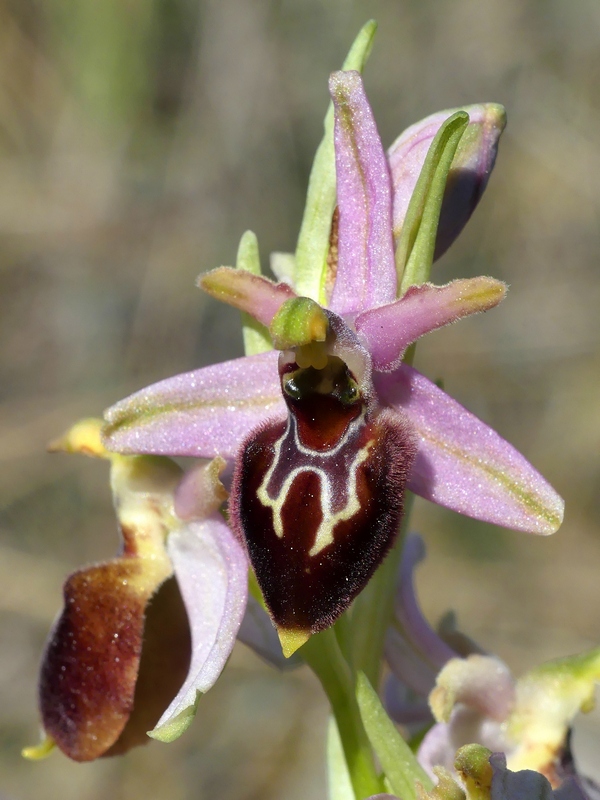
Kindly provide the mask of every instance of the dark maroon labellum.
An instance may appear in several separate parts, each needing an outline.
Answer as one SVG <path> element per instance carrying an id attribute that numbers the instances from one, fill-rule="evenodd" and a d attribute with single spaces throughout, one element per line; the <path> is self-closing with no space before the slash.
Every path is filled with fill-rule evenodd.
<path id="1" fill-rule="evenodd" d="M 301 368 L 294 362 L 282 366 L 281 384 L 289 412 L 287 421 L 264 425 L 249 436 L 234 478 L 232 521 L 244 538 L 255 573 L 273 620 L 279 629 L 309 634 L 328 628 L 360 592 L 393 543 L 401 516 L 404 487 L 415 453 L 414 437 L 408 422 L 392 411 L 371 412 L 346 364 L 339 358 L 329 355 L 325 369 Z"/>

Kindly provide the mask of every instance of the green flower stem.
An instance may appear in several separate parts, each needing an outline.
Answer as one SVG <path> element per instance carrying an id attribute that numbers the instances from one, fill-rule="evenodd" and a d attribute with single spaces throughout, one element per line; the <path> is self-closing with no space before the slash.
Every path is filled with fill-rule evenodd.
<path id="1" fill-rule="evenodd" d="M 311 637 L 300 652 L 305 660 L 318 677 L 329 700 L 338 728 L 347 765 L 356 799 L 361 800 L 383 791 L 383 787 L 375 766 L 370 744 L 362 722 L 356 698 L 355 677 L 342 653 L 334 630 L 331 628 Z"/>
<path id="2" fill-rule="evenodd" d="M 352 661 L 354 669 L 363 672 L 374 687 L 378 687 L 381 676 L 386 632 L 392 617 L 398 571 L 404 545 L 405 533 L 408 528 L 414 495 L 407 491 L 405 497 L 405 509 L 396 543 L 365 589 L 357 599 L 352 610 Z"/>
<path id="3" fill-rule="evenodd" d="M 344 613 L 334 624 L 333 629 L 336 635 L 337 641 L 343 656 L 349 664 L 351 664 L 353 640 L 353 629 L 351 619 L 349 613 Z"/>

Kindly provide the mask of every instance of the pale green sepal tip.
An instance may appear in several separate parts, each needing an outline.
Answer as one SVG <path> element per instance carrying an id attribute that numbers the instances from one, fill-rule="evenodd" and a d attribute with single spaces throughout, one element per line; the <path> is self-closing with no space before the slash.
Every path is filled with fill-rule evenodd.
<path id="1" fill-rule="evenodd" d="M 290 286 L 295 287 L 296 283 L 296 269 L 295 256 L 293 253 L 279 252 L 272 252 L 270 255 L 270 265 L 271 269 L 278 281 L 287 282 Z"/>
<path id="2" fill-rule="evenodd" d="M 238 248 L 236 262 L 236 267 L 247 271 L 256 275 L 262 275 L 259 253 L 258 242 L 257 238 L 253 231 L 247 230 L 242 236 Z"/>
<path id="3" fill-rule="evenodd" d="M 338 728 L 335 718 L 331 716 L 329 720 L 327 742 L 328 799 L 329 800 L 356 800 Z"/>
<path id="4" fill-rule="evenodd" d="M 242 311 L 243 336 L 245 355 L 253 355 L 274 349 L 267 329 L 247 313 Z M 248 230 L 242 235 L 238 249 L 236 261 L 236 267 L 257 275 L 262 275 L 257 237 L 253 232 Z"/>
<path id="5" fill-rule="evenodd" d="M 330 103 L 324 121 L 324 136 L 316 152 L 310 175 L 306 203 L 296 250 L 296 291 L 300 294 L 325 303 L 324 291 L 331 224 L 336 202 L 335 156 L 333 139 L 334 121 L 333 103 Z M 351 47 L 342 67 L 345 71 L 354 70 L 362 72 L 371 51 L 377 27 L 375 20 L 371 20 L 363 26 Z"/>
<path id="6" fill-rule="evenodd" d="M 547 662 L 523 675 L 518 683 L 522 684 L 527 682 L 541 684 L 547 682 L 550 687 L 548 691 L 560 698 L 571 696 L 578 698 L 581 710 L 585 712 L 593 709 L 595 684 L 600 682 L 600 647 L 587 652 Z"/>
<path id="7" fill-rule="evenodd" d="M 480 125 L 468 125 L 461 139 L 457 149 L 454 162 L 454 166 L 464 163 L 464 159 L 471 157 L 473 152 L 480 149 L 482 138 L 492 130 L 496 131 L 498 138 L 506 127 L 507 119 L 507 115 L 505 107 L 500 104 L 494 103 L 485 103 L 485 122 Z M 468 113 L 467 108 L 463 109 Z"/>
<path id="8" fill-rule="evenodd" d="M 431 791 L 433 784 L 430 778 L 419 764 L 415 756 L 385 711 L 378 696 L 363 672 L 359 672 L 357 678 L 356 695 L 361 717 L 367 735 L 393 793 L 404 800 L 416 800 L 417 796 L 416 785 L 418 781 L 426 791 Z"/>
<path id="9" fill-rule="evenodd" d="M 428 152 L 409 205 L 399 241 L 396 250 L 396 266 L 398 275 L 399 295 L 404 294 L 410 286 L 428 282 L 432 265 L 440 213 L 448 175 L 459 143 L 469 123 L 469 115 L 461 110 L 449 117 L 440 128 L 433 140 Z"/>
<path id="10" fill-rule="evenodd" d="M 287 300 L 281 307 L 273 319 L 269 330 L 276 349 L 285 350 L 310 344 L 314 342 L 324 342 L 326 338 L 328 329 L 328 319 L 323 309 L 312 299 L 305 297 L 298 297 Z"/>
<path id="11" fill-rule="evenodd" d="M 158 741 L 166 743 L 170 743 L 179 738 L 188 728 L 196 715 L 201 693 L 197 692 L 196 699 L 194 703 L 183 710 L 176 717 L 164 724 L 156 727 L 151 731 L 146 732 L 148 736 Z"/>

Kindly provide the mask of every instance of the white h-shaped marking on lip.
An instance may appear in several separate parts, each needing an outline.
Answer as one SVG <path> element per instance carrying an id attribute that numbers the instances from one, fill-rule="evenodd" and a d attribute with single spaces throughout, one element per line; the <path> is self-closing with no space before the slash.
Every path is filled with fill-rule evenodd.
<path id="1" fill-rule="evenodd" d="M 286 478 L 277 496 L 273 498 L 269 495 L 267 488 L 279 461 L 283 443 L 293 427 L 294 443 L 301 454 L 314 456 L 324 460 L 335 456 L 344 445 L 353 431 L 363 423 L 365 414 L 364 409 L 360 416 L 350 424 L 346 433 L 335 447 L 327 451 L 313 450 L 302 445 L 299 440 L 296 420 L 290 414 L 285 431 L 275 444 L 274 458 L 257 491 L 257 497 L 264 506 L 272 509 L 274 530 L 279 539 L 284 537 L 282 510 L 289 491 L 296 477 L 303 472 L 312 472 L 320 478 L 320 500 L 322 512 L 322 520 L 317 531 L 314 544 L 308 554 L 312 557 L 334 542 L 333 530 L 338 523 L 352 518 L 361 509 L 356 490 L 356 481 L 358 468 L 368 457 L 372 442 L 370 441 L 358 451 L 350 466 L 347 484 L 347 498 L 345 506 L 336 513 L 332 513 L 333 494 L 329 476 L 324 468 L 311 465 L 295 467 Z"/>

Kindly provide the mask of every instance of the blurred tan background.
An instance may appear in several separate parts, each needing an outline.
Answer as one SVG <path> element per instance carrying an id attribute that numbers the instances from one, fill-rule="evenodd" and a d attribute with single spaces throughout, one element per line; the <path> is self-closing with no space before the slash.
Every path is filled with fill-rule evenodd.
<path id="1" fill-rule="evenodd" d="M 39 765 L 20 760 L 20 748 L 37 740 L 36 669 L 45 635 L 60 602 L 62 579 L 76 565 L 112 555 L 117 544 L 104 463 L 44 454 L 45 443 L 81 416 L 99 414 L 105 406 L 154 380 L 242 353 L 237 314 L 203 297 L 193 284 L 198 272 L 233 262 L 240 235 L 249 227 L 258 234 L 264 265 L 271 250 L 294 250 L 310 161 L 321 134 L 328 73 L 339 66 L 355 33 L 370 16 L 381 24 L 365 83 L 386 145 L 408 124 L 438 109 L 487 100 L 506 104 L 510 121 L 488 191 L 464 235 L 438 265 L 435 280 L 489 273 L 511 284 L 509 299 L 497 310 L 433 335 L 419 346 L 417 365 L 522 450 L 567 499 L 566 523 L 556 537 L 544 540 L 491 528 L 418 501 L 414 521 L 429 543 L 429 559 L 418 575 L 423 605 L 432 620 L 452 606 L 466 630 L 520 671 L 542 659 L 580 650 L 600 641 L 599 597 L 600 543 L 599 277 L 600 233 L 600 6 L 596 0 L 271 0 L 0 0 L 0 466 L 0 800 L 161 800 L 289 800 L 325 797 L 322 749 L 326 711 L 319 689 L 304 670 L 281 676 L 269 670 L 239 644 L 218 686 L 203 699 L 194 727 L 175 745 L 152 744 L 125 757 L 79 767 L 57 754 Z"/>

